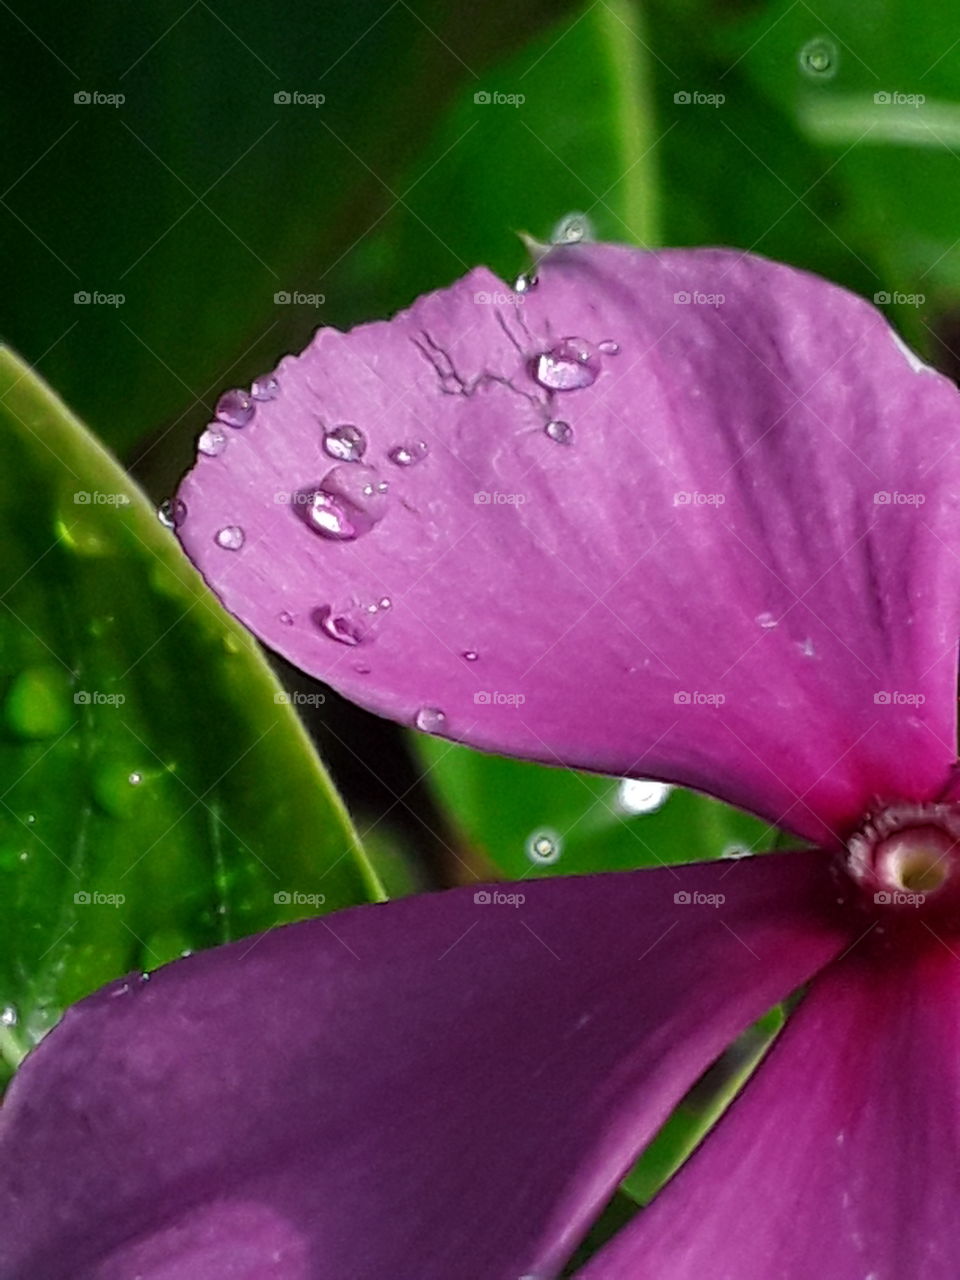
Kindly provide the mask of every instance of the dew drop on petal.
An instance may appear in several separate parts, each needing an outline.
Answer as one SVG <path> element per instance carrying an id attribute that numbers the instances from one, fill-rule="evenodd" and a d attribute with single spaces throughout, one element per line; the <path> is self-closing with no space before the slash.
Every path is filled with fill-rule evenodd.
<path id="1" fill-rule="evenodd" d="M 568 445 L 573 442 L 573 430 L 569 423 L 561 420 L 551 420 L 546 425 L 544 429 L 547 436 L 552 440 L 561 444 Z"/>
<path id="2" fill-rule="evenodd" d="M 625 778 L 620 781 L 618 789 L 617 800 L 620 808 L 627 813 L 637 814 L 654 812 L 665 803 L 672 789 L 670 785 L 653 780 Z"/>
<path id="3" fill-rule="evenodd" d="M 166 499 L 157 510 L 157 516 L 161 524 L 170 529 L 179 528 L 183 523 L 187 514 L 187 509 L 185 504 L 181 499 Z"/>
<path id="4" fill-rule="evenodd" d="M 378 608 L 381 610 L 386 610 L 392 608 L 392 601 L 390 597 L 383 596 L 378 602 Z"/>
<path id="5" fill-rule="evenodd" d="M 287 611 L 281 611 L 278 616 L 278 620 L 282 625 L 289 626 L 294 624 L 294 616 Z"/>
<path id="6" fill-rule="evenodd" d="M 536 275 L 531 273 L 522 273 L 516 277 L 514 284 L 514 291 L 519 294 L 523 294 L 528 292 L 536 287 L 538 283 L 538 279 Z"/>
<path id="7" fill-rule="evenodd" d="M 319 487 L 299 493 L 295 507 L 310 529 L 327 538 L 340 541 L 353 540 L 368 532 L 381 520 L 387 509 L 386 484 L 380 480 L 374 469 L 358 463 L 338 466 L 326 476 Z"/>
<path id="8" fill-rule="evenodd" d="M 559 836 L 553 832 L 542 830 L 533 833 L 527 841 L 527 854 L 532 862 L 543 865 L 551 865 L 559 859 L 562 849 L 562 843 Z"/>
<path id="9" fill-rule="evenodd" d="M 200 453 L 209 457 L 216 457 L 222 454 L 227 444 L 227 437 L 221 429 L 212 425 L 202 432 L 197 441 L 197 448 Z"/>
<path id="10" fill-rule="evenodd" d="M 341 424 L 324 432 L 323 443 L 324 451 L 331 457 L 343 462 L 359 461 L 366 451 L 367 441 L 363 432 L 357 427 L 351 424 Z"/>
<path id="11" fill-rule="evenodd" d="M 338 609 L 326 604 L 315 611 L 314 620 L 322 632 L 331 639 L 349 646 L 355 646 L 363 642 L 368 633 L 369 622 L 356 607 Z"/>
<path id="12" fill-rule="evenodd" d="M 758 614 L 755 620 L 762 628 L 767 629 L 775 628 L 778 624 L 778 620 L 774 617 L 772 613 L 766 612 Z"/>
<path id="13" fill-rule="evenodd" d="M 417 712 L 415 718 L 415 725 L 417 729 L 429 733 L 439 733 L 445 728 L 447 717 L 443 711 L 435 707 L 423 706 Z"/>
<path id="14" fill-rule="evenodd" d="M 398 445 L 389 451 L 388 456 L 391 462 L 398 466 L 409 467 L 423 460 L 429 452 L 429 448 L 426 442 L 421 441 Z"/>
<path id="15" fill-rule="evenodd" d="M 537 357 L 534 364 L 534 377 L 545 388 L 558 391 L 568 391 L 590 386 L 595 382 L 601 370 L 601 361 L 592 344 L 582 339 L 573 337 L 564 339 Z"/>
<path id="16" fill-rule="evenodd" d="M 253 399 L 259 401 L 269 401 L 275 399 L 279 392 L 279 383 L 273 375 L 266 375 L 258 378 L 252 383 L 250 395 Z"/>
<path id="17" fill-rule="evenodd" d="M 473 662 L 477 660 L 479 656 L 478 652 L 473 650 L 467 650 L 462 653 L 463 659 L 469 662 Z"/>
<path id="18" fill-rule="evenodd" d="M 215 417 L 220 421 L 234 428 L 241 428 L 247 425 L 254 415 L 255 407 L 253 400 L 245 391 L 238 389 L 232 389 L 224 393 L 218 400 L 215 411 Z"/>
<path id="19" fill-rule="evenodd" d="M 610 340 L 604 340 L 597 344 L 597 349 L 600 353 L 608 355 L 615 355 L 620 353 L 620 345 L 616 341 Z"/>
<path id="20" fill-rule="evenodd" d="M 240 526 L 231 525 L 220 529 L 215 538 L 216 543 L 222 548 L 230 550 L 240 550 L 245 543 L 245 533 Z"/>

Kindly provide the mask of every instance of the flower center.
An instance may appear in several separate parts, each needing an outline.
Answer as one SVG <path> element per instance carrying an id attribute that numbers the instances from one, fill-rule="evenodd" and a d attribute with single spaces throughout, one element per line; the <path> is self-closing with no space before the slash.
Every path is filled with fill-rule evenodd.
<path id="1" fill-rule="evenodd" d="M 919 908 L 933 906 L 960 908 L 960 810 L 951 805 L 930 804 L 894 806 L 873 815 L 847 843 L 845 866 L 848 873 L 869 900 L 880 906 Z"/>

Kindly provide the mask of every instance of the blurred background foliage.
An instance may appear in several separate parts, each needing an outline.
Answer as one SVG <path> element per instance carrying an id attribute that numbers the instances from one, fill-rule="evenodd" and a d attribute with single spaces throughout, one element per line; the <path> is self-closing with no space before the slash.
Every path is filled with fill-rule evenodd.
<path id="1" fill-rule="evenodd" d="M 571 210 L 587 215 L 598 237 L 650 245 L 731 244 L 819 272 L 879 302 L 912 344 L 948 374 L 960 371 L 960 16 L 931 0 L 681 0 L 503 1 L 355 0 L 348 6 L 293 0 L 275 10 L 253 0 L 62 4 L 2 5 L 5 170 L 0 205 L 4 268 L 0 331 L 158 501 L 171 492 L 223 387 L 248 383 L 323 324 L 343 326 L 390 312 L 484 261 L 509 280 L 528 264 L 518 231 L 544 239 Z M 326 691 L 326 702 L 305 716 L 390 895 L 495 874 L 518 877 L 683 861 L 770 847 L 777 834 L 704 798 L 493 759 L 374 720 Z M 29 543 L 6 566 L 29 575 L 17 591 L 25 617 L 69 668 L 76 659 L 30 592 L 52 591 L 50 576 L 29 574 Z M 8 461 L 23 485 L 44 493 L 43 453 L 17 441 Z M 141 574 L 134 606 L 168 626 L 169 600 L 150 600 L 158 585 Z M 11 698 L 30 644 L 4 649 L 1 695 Z M 85 569 L 62 568 L 64 590 L 104 591 Z M 218 910 L 208 860 L 199 859 L 203 911 Z M 3 881 L 22 899 L 25 874 L 16 858 Z M 279 663 L 280 678 L 296 693 L 317 688 Z M 104 977 L 87 953 L 84 986 Z M 196 625 L 183 644 L 203 646 L 210 638 Z M 328 856 L 354 836 L 337 826 Z M 133 957 L 128 938 L 118 938 L 118 964 Z M 253 734 L 260 712 L 249 712 L 240 728 Z M 370 895 L 358 882 L 338 902 Z M 76 995 L 76 974 L 60 991 Z"/>

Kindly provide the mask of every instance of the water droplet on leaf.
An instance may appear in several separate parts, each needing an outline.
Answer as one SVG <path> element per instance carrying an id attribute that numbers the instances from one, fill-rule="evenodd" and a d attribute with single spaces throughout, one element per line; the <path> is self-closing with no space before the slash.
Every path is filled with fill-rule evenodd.
<path id="1" fill-rule="evenodd" d="M 556 862 L 561 855 L 562 843 L 559 836 L 552 832 L 544 831 L 539 831 L 532 834 L 527 843 L 527 853 L 531 861 L 543 865 L 550 865 Z"/>
<path id="2" fill-rule="evenodd" d="M 805 44 L 800 52 L 799 59 L 801 70 L 810 77 L 816 79 L 830 79 L 836 74 L 838 63 L 838 52 L 835 44 L 824 37 L 818 37 Z"/>
<path id="3" fill-rule="evenodd" d="M 75 713 L 69 673 L 63 668 L 50 663 L 28 667 L 17 676 L 9 690 L 4 706 L 5 718 L 10 729 L 24 739 L 43 739 L 61 734 L 71 725 Z M 80 701 L 88 702 L 90 697 L 82 698 L 78 697 Z"/>
<path id="4" fill-rule="evenodd" d="M 180 527 L 186 518 L 187 512 L 186 504 L 181 499 L 174 498 L 163 501 L 157 511 L 158 520 L 167 528 L 172 529 Z"/>

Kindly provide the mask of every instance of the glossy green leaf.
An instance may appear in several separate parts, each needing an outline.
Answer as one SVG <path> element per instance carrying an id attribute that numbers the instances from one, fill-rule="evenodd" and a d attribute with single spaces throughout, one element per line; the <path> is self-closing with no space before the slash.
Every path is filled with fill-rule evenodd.
<path id="1" fill-rule="evenodd" d="M 64 1006 L 125 971 L 151 968 L 187 951 L 230 940 L 284 921 L 383 896 L 351 825 L 286 696 L 249 636 L 222 611 L 143 496 L 30 369 L 4 348 L 0 353 L 0 871 L 4 924 L 0 943 L 0 1051 L 9 1064 L 50 1026 Z"/>
<path id="2" fill-rule="evenodd" d="M 778 834 L 759 820 L 705 796 L 678 788 L 668 792 L 657 784 L 637 783 L 489 755 L 419 734 L 414 739 L 425 762 L 427 779 L 467 844 L 509 878 L 619 870 L 675 864 L 768 849 L 775 843 Z"/>

